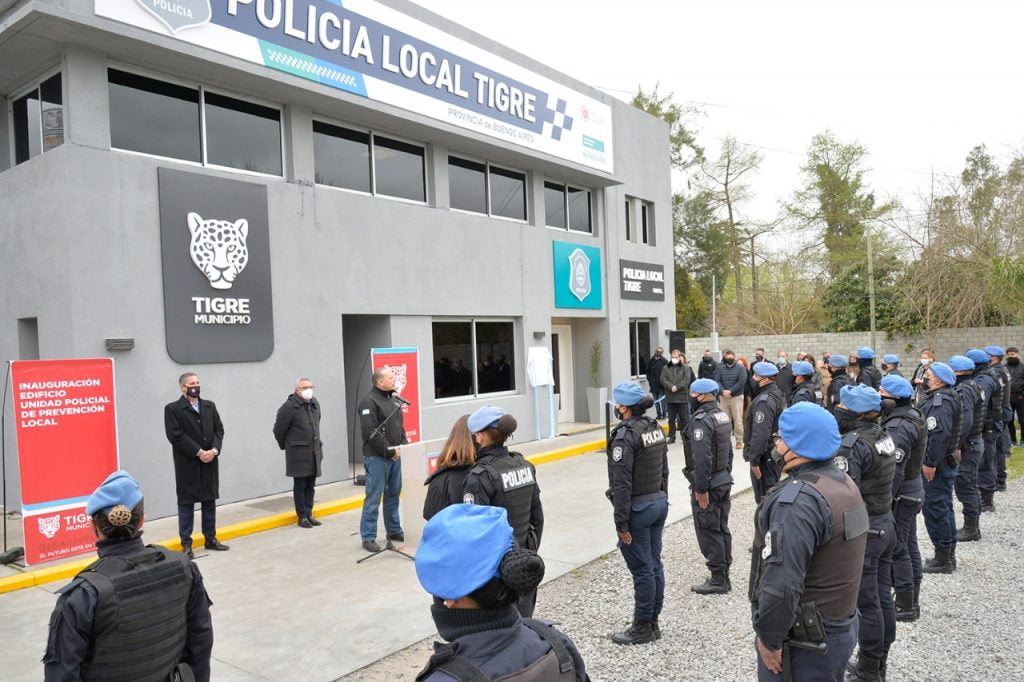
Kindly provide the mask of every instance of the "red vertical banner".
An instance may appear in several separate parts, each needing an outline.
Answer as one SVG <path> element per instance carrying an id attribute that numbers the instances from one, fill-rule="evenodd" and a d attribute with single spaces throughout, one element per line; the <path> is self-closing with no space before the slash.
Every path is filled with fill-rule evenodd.
<path id="1" fill-rule="evenodd" d="M 403 406 L 403 423 L 409 443 L 419 442 L 421 438 L 421 409 L 418 355 L 418 348 L 408 347 L 404 348 L 371 348 L 372 366 L 373 371 L 386 367 L 391 369 L 395 377 L 395 391 L 411 403 Z"/>
<path id="2" fill-rule="evenodd" d="M 93 551 L 95 539 L 85 507 L 88 496 L 112 472 L 118 469 L 118 458 L 113 361 L 109 358 L 57 360 L 17 361 L 11 363 L 14 414 L 19 461 L 26 565 Z"/>

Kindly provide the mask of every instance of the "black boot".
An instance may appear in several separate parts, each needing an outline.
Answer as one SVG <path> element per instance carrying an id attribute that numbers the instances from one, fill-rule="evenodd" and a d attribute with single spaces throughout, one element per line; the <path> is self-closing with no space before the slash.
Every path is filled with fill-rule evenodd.
<path id="1" fill-rule="evenodd" d="M 981 501 L 981 512 L 995 512 L 994 495 L 995 491 L 987 491 L 984 490 L 980 491 Z"/>
<path id="2" fill-rule="evenodd" d="M 630 628 L 623 632 L 612 635 L 612 641 L 618 644 L 628 645 L 637 644 L 644 644 L 654 642 L 656 638 L 651 622 L 647 621 L 636 621 Z"/>
<path id="3" fill-rule="evenodd" d="M 896 620 L 900 622 L 912 622 L 916 620 L 919 614 L 915 612 L 914 603 L 914 591 L 895 591 L 895 600 Z"/>
<path id="4" fill-rule="evenodd" d="M 701 584 L 691 586 L 691 590 L 696 593 L 702 595 L 725 594 L 731 590 L 731 585 L 727 575 L 723 573 L 714 572 Z"/>
<path id="5" fill-rule="evenodd" d="M 979 516 L 970 517 L 965 515 L 963 528 L 959 529 L 957 535 L 957 542 L 968 542 L 980 540 L 982 538 L 979 526 Z"/>
<path id="6" fill-rule="evenodd" d="M 858 652 L 856 658 L 849 661 L 847 665 L 845 679 L 848 682 L 859 681 L 877 682 L 881 680 L 880 671 L 880 667 L 881 659 L 872 657 L 867 655 L 862 652 Z"/>
<path id="7" fill-rule="evenodd" d="M 935 546 L 935 557 L 926 561 L 922 569 L 924 573 L 931 573 L 950 574 L 955 570 L 955 566 L 952 562 L 951 558 L 952 552 L 952 548 L 946 548 Z"/>
<path id="8" fill-rule="evenodd" d="M 659 622 L 657 619 L 651 620 L 651 628 L 654 634 L 654 640 L 661 640 L 661 632 Z"/>
<path id="9" fill-rule="evenodd" d="M 920 592 L 920 587 L 919 585 L 914 588 L 913 597 L 914 618 L 915 622 L 920 617 L 921 611 L 919 600 Z"/>
<path id="10" fill-rule="evenodd" d="M 879 668 L 879 678 L 882 682 L 886 682 L 887 667 L 887 663 L 888 651 L 883 656 L 880 661 Z"/>
<path id="11" fill-rule="evenodd" d="M 956 543 L 949 548 L 950 554 L 950 562 L 954 571 L 955 571 L 957 567 L 956 552 Z"/>

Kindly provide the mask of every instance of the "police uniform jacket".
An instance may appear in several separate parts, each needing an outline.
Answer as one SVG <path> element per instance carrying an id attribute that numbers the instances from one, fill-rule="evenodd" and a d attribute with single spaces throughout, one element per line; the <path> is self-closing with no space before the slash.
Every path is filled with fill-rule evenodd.
<path id="1" fill-rule="evenodd" d="M 893 480 L 897 464 L 895 443 L 876 421 L 842 407 L 836 407 L 835 415 L 843 441 L 833 461 L 838 468 L 845 470 L 858 487 L 871 518 L 891 513 Z"/>
<path id="2" fill-rule="evenodd" d="M 898 376 L 902 378 L 906 378 L 905 377 L 901 370 L 897 367 L 890 368 L 885 374 L 886 375 Z"/>
<path id="3" fill-rule="evenodd" d="M 753 466 L 760 466 L 769 458 L 774 445 L 774 435 L 778 429 L 778 419 L 786 406 L 784 397 L 778 387 L 772 382 L 755 390 L 751 403 L 745 416 L 744 441 L 743 458 Z"/>
<path id="4" fill-rule="evenodd" d="M 892 492 L 894 499 L 901 497 L 923 500 L 924 487 L 921 471 L 924 453 L 927 446 L 927 432 L 925 418 L 921 412 L 911 404 L 911 399 L 895 400 L 889 409 L 883 408 L 883 416 L 882 427 L 892 439 L 895 447 L 896 466 L 893 477 Z"/>
<path id="5" fill-rule="evenodd" d="M 684 449 L 685 465 L 684 474 L 690 483 L 691 490 L 698 493 L 704 493 L 711 489 L 733 484 L 731 472 L 733 454 L 731 433 L 732 423 L 727 413 L 720 409 L 716 401 L 702 402 L 690 418 L 684 433 Z"/>
<path id="6" fill-rule="evenodd" d="M 945 386 L 926 394 L 922 407 L 928 431 L 928 439 L 924 462 L 925 466 L 936 468 L 944 465 L 951 468 L 956 466 L 958 462 L 956 455 L 959 441 L 962 412 L 959 395 L 950 387 Z"/>
<path id="7" fill-rule="evenodd" d="M 998 385 L 988 372 L 987 369 L 976 370 L 972 376 L 980 389 L 984 406 L 983 412 L 984 418 L 983 431 L 992 431 L 997 429 L 999 418 L 998 414 L 999 410 L 995 405 L 995 398 L 998 391 Z"/>
<path id="8" fill-rule="evenodd" d="M 428 520 L 445 507 L 463 502 L 465 481 L 473 465 L 439 467 L 434 473 L 430 475 L 425 483 L 427 489 L 423 511 L 423 518 Z"/>
<path id="9" fill-rule="evenodd" d="M 519 546 L 534 550 L 539 547 L 543 530 L 544 518 L 540 497 L 540 490 L 537 484 L 535 467 L 519 453 L 511 452 L 504 446 L 492 446 L 479 449 L 476 461 L 465 480 L 463 502 L 502 507 L 507 510 L 509 522 Z"/>
<path id="10" fill-rule="evenodd" d="M 280 448 L 285 451 L 286 467 L 286 475 L 292 477 L 321 476 L 322 444 L 320 436 L 320 421 L 321 417 L 320 404 L 314 396 L 309 402 L 292 392 L 278 410 L 273 429 L 275 439 Z"/>
<path id="11" fill-rule="evenodd" d="M 841 388 L 854 383 L 845 369 L 840 369 L 831 375 L 827 393 L 828 399 L 825 407 L 830 411 L 834 411 L 835 407 L 841 402 L 840 396 Z"/>
<path id="12" fill-rule="evenodd" d="M 817 405 L 822 406 L 823 400 L 823 395 L 820 387 L 815 386 L 812 381 L 808 380 L 794 386 L 789 396 L 788 405 L 791 406 L 799 402 L 810 402 Z"/>
<path id="13" fill-rule="evenodd" d="M 93 585 L 81 577 L 76 577 L 73 581 L 58 591 L 58 599 L 50 620 L 48 643 L 43 657 L 45 682 L 74 681 L 89 679 L 85 669 L 93 663 L 94 645 L 101 623 L 97 622 L 99 594 Z M 211 604 L 204 586 L 201 574 L 197 565 L 184 559 L 182 554 L 167 552 L 171 556 L 167 561 L 184 561 L 186 570 L 191 572 L 191 584 L 184 607 L 185 644 L 183 661 L 190 665 L 198 682 L 205 682 L 210 679 L 210 662 L 213 640 L 212 623 L 209 608 Z M 97 552 L 101 560 L 108 557 L 132 557 L 146 550 L 140 535 L 130 540 L 106 539 L 97 542 Z M 169 611 L 181 605 L 164 603 L 159 608 L 163 611 Z M 128 674 L 125 679 L 141 679 Z"/>
<path id="14" fill-rule="evenodd" d="M 967 442 L 970 437 L 979 435 L 982 431 L 984 415 L 984 402 L 981 390 L 977 383 L 970 376 L 958 376 L 955 390 L 960 396 L 962 406 L 961 427 L 958 448 L 962 450 L 967 447 Z"/>
<path id="15" fill-rule="evenodd" d="M 668 471 L 667 444 L 663 431 L 657 421 L 643 416 L 634 416 L 619 423 L 612 431 L 608 446 L 608 461 L 609 493 L 614 509 L 613 516 L 616 530 L 620 532 L 628 531 L 632 502 L 636 500 L 644 500 L 667 496 Z"/>
<path id="16" fill-rule="evenodd" d="M 857 378 L 857 383 L 870 386 L 876 390 L 879 390 L 882 375 L 879 369 L 872 364 L 860 367 Z"/>
<path id="17" fill-rule="evenodd" d="M 222 453 L 224 429 L 215 404 L 211 401 L 200 399 L 198 414 L 187 398 L 183 396 L 177 400 L 166 405 L 164 411 L 165 433 L 168 440 L 172 445 L 177 499 L 177 505 L 191 505 L 199 502 L 218 499 L 219 495 L 219 458 Z M 199 460 L 199 450 L 217 449 L 218 453 L 208 464 Z"/>
<path id="18" fill-rule="evenodd" d="M 359 404 L 357 409 L 360 417 L 363 456 L 393 457 L 393 452 L 387 448 L 401 445 L 408 442 L 403 425 L 402 405 L 392 398 L 393 391 L 384 392 L 375 386 Z"/>
<path id="19" fill-rule="evenodd" d="M 799 604 L 813 601 L 822 617 L 832 620 L 846 619 L 855 613 L 867 538 L 868 517 L 856 484 L 830 460 L 803 463 L 790 470 L 789 475 L 767 493 L 759 505 L 756 515 L 756 531 L 750 583 L 753 628 L 767 648 L 778 650 L 795 622 Z"/>
<path id="20" fill-rule="evenodd" d="M 793 373 L 791 364 L 787 362 L 786 364 L 780 367 L 775 379 L 776 384 L 784 396 L 788 396 L 793 389 L 795 378 Z"/>

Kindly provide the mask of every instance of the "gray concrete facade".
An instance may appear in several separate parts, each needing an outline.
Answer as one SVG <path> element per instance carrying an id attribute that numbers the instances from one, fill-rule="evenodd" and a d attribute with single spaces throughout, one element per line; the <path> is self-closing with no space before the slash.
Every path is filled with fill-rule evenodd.
<path id="1" fill-rule="evenodd" d="M 156 518 L 174 511 L 172 460 L 163 432 L 162 406 L 178 397 L 177 376 L 187 368 L 201 375 L 204 397 L 217 402 L 226 430 L 221 467 L 221 500 L 228 502 L 279 492 L 292 485 L 270 431 L 276 410 L 301 375 L 313 378 L 323 409 L 324 483 L 349 477 L 354 403 L 370 384 L 364 362 L 371 347 L 418 346 L 424 439 L 443 438 L 455 418 L 487 403 L 500 404 L 519 418 L 521 441 L 534 434 L 533 398 L 525 370 L 529 346 L 550 344 L 552 322 L 573 328 L 574 405 L 578 421 L 585 413 L 590 345 L 600 340 L 605 350 L 599 384 L 609 387 L 629 376 L 629 320 L 650 320 L 652 346 L 667 341 L 665 330 L 674 327 L 670 167 L 666 124 L 527 57 L 404 1 L 383 3 L 610 106 L 614 119 L 614 173 L 599 171 L 179 41 L 99 17 L 93 14 L 93 0 L 0 2 L 0 127 L 0 359 L 30 359 L 33 339 L 40 358 L 115 357 L 120 459 L 147 489 L 147 513 Z M 157 169 L 162 167 L 264 184 L 268 193 L 275 349 L 266 361 L 181 366 L 166 353 Z M 173 82 L 195 84 L 282 107 L 283 177 L 275 177 L 111 150 L 107 68 L 112 65 Z M 313 118 L 375 130 L 425 146 L 427 201 L 418 203 L 333 188 L 314 183 Z M 499 396 L 437 401 L 432 392 L 432 322 L 449 318 L 487 318 L 513 322 L 515 390 Z M 450 209 L 446 160 L 451 151 L 527 173 L 527 221 L 518 222 Z M 64 144 L 15 166 L 10 102 L 58 69 L 63 79 Z M 552 241 L 572 242 L 601 248 L 604 299 L 601 310 L 562 309 L 553 305 Z M 589 188 L 593 198 L 593 234 L 545 228 L 544 182 L 547 178 Z M 666 276 L 664 301 L 621 300 L 617 267 L 620 258 L 662 265 Z M 624 205 L 628 196 L 651 202 L 654 245 L 626 241 Z M 14 420 L 5 410 L 9 508 L 19 503 Z M 135 349 L 110 353 L 103 344 L 108 337 L 133 337 Z M 21 322 L 36 319 L 38 337 Z"/>

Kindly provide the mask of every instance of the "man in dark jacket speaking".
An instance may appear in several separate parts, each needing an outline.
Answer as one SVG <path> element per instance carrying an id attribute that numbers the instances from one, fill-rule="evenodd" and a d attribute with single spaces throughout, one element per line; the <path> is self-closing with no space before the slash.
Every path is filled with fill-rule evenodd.
<path id="1" fill-rule="evenodd" d="M 321 476 L 322 444 L 320 437 L 321 412 L 319 403 L 313 394 L 315 387 L 309 378 L 299 378 L 295 390 L 278 410 L 273 429 L 274 436 L 280 448 L 285 451 L 286 465 L 286 475 L 293 478 L 293 492 L 295 508 L 299 526 L 305 528 L 323 525 L 312 515 L 316 477 Z"/>
<path id="2" fill-rule="evenodd" d="M 230 548 L 216 539 L 216 500 L 219 496 L 219 457 L 224 435 L 224 429 L 215 404 L 211 401 L 200 399 L 200 379 L 195 373 L 187 372 L 178 377 L 182 397 L 164 407 L 165 432 L 173 453 L 178 510 L 179 532 L 183 552 L 192 559 L 192 534 L 194 523 L 194 504 L 201 503 L 201 524 L 206 549 L 222 551 Z"/>
<path id="3" fill-rule="evenodd" d="M 400 452 L 399 446 L 407 442 L 404 429 L 401 397 L 395 398 L 395 378 L 390 368 L 386 366 L 375 371 L 372 376 L 373 387 L 369 394 L 358 404 L 366 479 L 360 530 L 363 548 L 371 553 L 382 551 L 376 540 L 378 512 L 383 495 L 385 505 L 384 520 L 387 541 L 405 542 L 399 511 L 399 500 L 402 486 Z"/>

